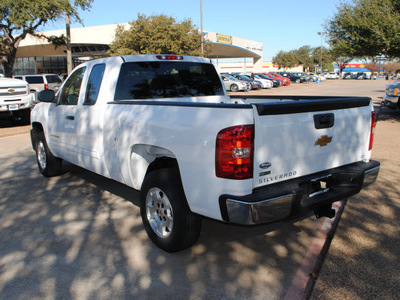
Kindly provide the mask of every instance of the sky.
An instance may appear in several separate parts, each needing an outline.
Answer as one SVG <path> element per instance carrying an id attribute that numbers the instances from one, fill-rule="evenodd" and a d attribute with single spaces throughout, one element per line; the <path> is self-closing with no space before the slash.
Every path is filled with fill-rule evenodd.
<path id="1" fill-rule="evenodd" d="M 321 46 L 321 36 L 317 33 L 323 31 L 323 25 L 327 19 L 331 18 L 337 10 L 340 0 L 208 0 L 202 0 L 203 20 L 203 30 L 238 37 L 263 43 L 263 62 L 269 62 L 281 50 L 287 51 L 300 48 L 305 45 L 316 47 Z M 174 17 L 178 23 L 189 18 L 199 29 L 201 24 L 200 9 L 200 0 L 142 0 L 138 1 L 132 0 L 94 0 L 90 11 L 81 11 L 80 15 L 83 20 L 84 26 L 94 26 L 129 22 L 135 20 L 140 13 L 147 16 L 163 14 Z M 65 29 L 65 23 L 59 21 L 55 23 L 50 23 L 40 30 Z M 71 28 L 82 27 L 80 23 L 72 23 Z M 323 45 L 327 46 L 324 40 Z"/>

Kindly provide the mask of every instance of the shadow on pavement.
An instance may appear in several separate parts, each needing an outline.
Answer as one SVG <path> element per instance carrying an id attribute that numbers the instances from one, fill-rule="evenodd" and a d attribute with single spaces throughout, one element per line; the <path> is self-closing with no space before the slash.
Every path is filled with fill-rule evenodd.
<path id="1" fill-rule="evenodd" d="M 377 182 L 348 201 L 343 215 L 313 292 L 311 299 L 397 299 L 400 294 L 400 275 L 399 271 L 400 261 L 399 253 L 400 249 L 400 193 L 399 178 L 400 160 L 397 149 L 400 149 L 399 130 L 400 111 L 392 111 L 383 107 L 375 133 L 375 140 L 373 150 L 373 158 L 381 162 L 381 169 Z"/>
<path id="2" fill-rule="evenodd" d="M 319 225 L 319 220 L 311 218 L 300 221 L 247 228 L 232 226 L 209 220 L 204 220 L 202 234 L 197 244 L 191 249 L 175 254 L 165 253 L 150 242 L 143 228 L 138 206 L 138 192 L 116 182 L 69 164 L 65 164 L 66 174 L 59 177 L 45 178 L 38 171 L 32 149 L 13 160 L 0 156 L 3 168 L 1 172 L 0 203 L 0 291 L 3 299 L 51 298 L 56 299 L 72 298 L 93 299 L 173 298 L 188 299 L 218 298 L 223 299 L 252 299 L 259 298 L 278 299 L 282 298 Z"/>

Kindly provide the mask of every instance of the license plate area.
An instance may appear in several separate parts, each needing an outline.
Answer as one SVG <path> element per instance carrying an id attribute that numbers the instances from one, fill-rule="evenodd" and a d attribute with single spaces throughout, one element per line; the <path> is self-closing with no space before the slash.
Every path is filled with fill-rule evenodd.
<path id="1" fill-rule="evenodd" d="M 307 199 L 329 192 L 333 182 L 333 176 L 331 175 L 327 175 L 329 176 L 325 176 L 313 179 L 301 185 L 304 194 Z"/>
<path id="2" fill-rule="evenodd" d="M 15 111 L 19 109 L 19 105 L 17 104 L 10 104 L 12 105 L 8 105 L 9 112 L 10 111 Z"/>

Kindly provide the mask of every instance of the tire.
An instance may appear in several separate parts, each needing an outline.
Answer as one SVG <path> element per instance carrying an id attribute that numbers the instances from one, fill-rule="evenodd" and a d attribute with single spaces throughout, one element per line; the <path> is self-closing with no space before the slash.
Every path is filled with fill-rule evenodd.
<path id="1" fill-rule="evenodd" d="M 300 79 L 295 79 L 297 80 L 294 82 L 299 83 L 302 81 Z"/>
<path id="2" fill-rule="evenodd" d="M 238 92 L 239 91 L 239 87 L 235 84 L 233 84 L 230 86 L 230 90 L 233 92 Z"/>
<path id="3" fill-rule="evenodd" d="M 43 132 L 38 132 L 35 138 L 35 144 L 36 158 L 38 166 L 40 171 L 44 176 L 49 177 L 57 176 L 62 174 L 62 160 L 54 156 L 49 149 Z"/>
<path id="4" fill-rule="evenodd" d="M 146 175 L 140 194 L 141 215 L 146 232 L 153 243 L 166 252 L 177 252 L 191 247 L 197 240 L 200 234 L 201 228 L 201 217 L 191 212 L 188 206 L 183 190 L 179 173 L 176 169 L 170 168 L 166 168 L 153 171 Z"/>

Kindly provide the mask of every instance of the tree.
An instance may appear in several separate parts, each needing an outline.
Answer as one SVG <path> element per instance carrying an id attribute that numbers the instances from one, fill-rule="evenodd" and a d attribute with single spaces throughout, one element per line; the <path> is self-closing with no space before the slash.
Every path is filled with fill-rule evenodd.
<path id="1" fill-rule="evenodd" d="M 273 63 L 281 68 L 285 70 L 299 65 L 303 66 L 304 71 L 305 70 L 313 68 L 315 65 L 320 64 L 321 58 L 321 47 L 312 47 L 307 45 L 294 50 L 286 51 L 281 50 L 273 59 Z M 333 60 L 332 55 L 330 50 L 324 47 L 322 49 L 323 69 L 331 69 Z"/>
<path id="2" fill-rule="evenodd" d="M 18 47 L 20 43 L 28 34 L 39 37 L 45 38 L 50 42 L 56 45 L 59 45 L 65 42 L 64 37 L 46 37 L 36 33 L 39 27 L 44 25 L 51 21 L 55 21 L 61 18 L 67 13 L 73 20 L 81 22 L 82 20 L 79 18 L 78 9 L 87 10 L 91 7 L 92 0 L 76 0 L 72 3 L 68 0 L 49 0 L 43 1 L 21 0 L 1 0 L 0 5 L 0 59 L 7 77 L 11 77 Z"/>
<path id="3" fill-rule="evenodd" d="M 390 78 L 390 75 L 394 73 L 399 70 L 400 70 L 400 62 L 396 61 L 391 61 L 393 62 L 389 62 L 382 66 L 382 68 L 388 72 L 388 78 Z"/>
<path id="4" fill-rule="evenodd" d="M 369 70 L 371 73 L 371 79 L 373 79 L 373 74 L 376 72 L 380 70 L 380 66 L 376 63 L 375 62 L 365 63 L 365 68 Z"/>
<path id="5" fill-rule="evenodd" d="M 110 45 L 109 53 L 113 56 L 137 54 L 175 54 L 197 56 L 201 56 L 201 35 L 198 29 L 192 23 L 190 19 L 177 23 L 173 17 L 169 17 L 165 15 L 159 15 L 147 16 L 139 14 L 137 20 L 129 23 L 128 29 L 122 25 L 118 26 L 116 32 L 114 41 Z M 210 46 L 210 42 L 205 42 L 205 55 L 209 52 Z"/>
<path id="6" fill-rule="evenodd" d="M 333 18 L 326 22 L 325 29 L 328 33 L 328 42 L 332 48 L 343 56 L 353 57 L 353 58 L 366 56 L 371 57 L 379 55 L 384 55 L 387 57 L 400 57 L 400 0 L 349 0 L 346 2 L 342 2 Z"/>
<path id="7" fill-rule="evenodd" d="M 294 51 L 294 56 L 296 57 L 297 63 L 298 65 L 302 65 L 303 66 L 303 70 L 309 69 L 314 66 L 314 60 L 312 56 L 312 50 L 311 46 L 305 45 L 307 46 L 303 46 L 298 49 Z"/>
<path id="8" fill-rule="evenodd" d="M 294 51 L 286 51 L 280 50 L 282 51 L 278 52 L 276 56 L 272 59 L 274 64 L 277 65 L 285 70 L 292 67 L 296 66 L 297 62 L 294 53 Z"/>

